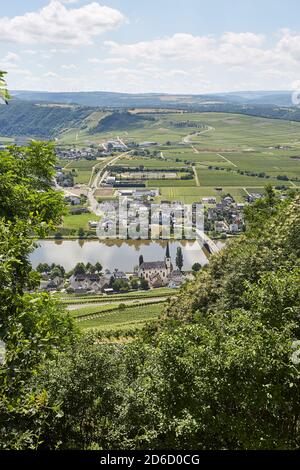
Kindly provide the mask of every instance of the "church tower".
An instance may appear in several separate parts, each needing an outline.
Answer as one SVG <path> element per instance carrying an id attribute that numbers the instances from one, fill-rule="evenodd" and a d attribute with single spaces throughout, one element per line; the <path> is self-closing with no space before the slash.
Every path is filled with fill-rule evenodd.
<path id="1" fill-rule="evenodd" d="M 169 242 L 167 244 L 165 259 L 165 262 L 168 273 L 169 275 L 172 272 L 173 268 L 170 255 Z"/>

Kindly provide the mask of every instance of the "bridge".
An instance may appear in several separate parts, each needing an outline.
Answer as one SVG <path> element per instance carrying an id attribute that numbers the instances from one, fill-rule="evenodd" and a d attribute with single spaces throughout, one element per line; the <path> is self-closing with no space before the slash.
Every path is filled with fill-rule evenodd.
<path id="1" fill-rule="evenodd" d="M 221 248 L 216 245 L 216 243 L 203 232 L 198 229 L 196 229 L 196 235 L 198 240 L 201 240 L 202 244 L 206 247 L 211 254 L 214 254 L 219 252 Z"/>

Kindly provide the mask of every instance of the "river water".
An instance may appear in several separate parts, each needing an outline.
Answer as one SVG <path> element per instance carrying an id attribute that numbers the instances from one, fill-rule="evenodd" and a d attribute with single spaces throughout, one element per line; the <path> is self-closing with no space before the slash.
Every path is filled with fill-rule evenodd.
<path id="1" fill-rule="evenodd" d="M 154 241 L 150 240 L 136 241 L 124 240 L 103 241 L 93 240 L 89 241 L 83 240 L 65 240 L 61 241 L 45 240 L 38 241 L 38 247 L 30 256 L 34 269 L 39 263 L 58 264 L 63 265 L 68 272 L 79 262 L 95 264 L 98 260 L 105 269 L 114 270 L 115 268 L 127 272 L 132 272 L 138 264 L 140 255 L 143 255 L 144 261 L 156 261 L 163 260 L 165 255 L 166 245 L 166 241 Z M 208 263 L 206 254 L 199 245 L 198 242 L 188 241 L 170 241 L 170 252 L 173 264 L 175 269 L 176 251 L 178 246 L 182 247 L 184 262 L 183 270 L 190 270 L 192 266 L 195 262 L 199 262 L 202 266 Z"/>

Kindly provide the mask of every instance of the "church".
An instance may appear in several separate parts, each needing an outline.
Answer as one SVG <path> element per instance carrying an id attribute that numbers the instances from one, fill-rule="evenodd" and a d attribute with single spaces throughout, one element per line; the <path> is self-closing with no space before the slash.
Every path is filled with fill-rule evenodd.
<path id="1" fill-rule="evenodd" d="M 173 271 L 173 266 L 171 260 L 169 246 L 169 242 L 167 245 L 164 261 L 142 262 L 139 267 L 138 272 L 138 277 L 146 279 L 151 287 L 160 287 L 168 285 L 172 271 Z"/>

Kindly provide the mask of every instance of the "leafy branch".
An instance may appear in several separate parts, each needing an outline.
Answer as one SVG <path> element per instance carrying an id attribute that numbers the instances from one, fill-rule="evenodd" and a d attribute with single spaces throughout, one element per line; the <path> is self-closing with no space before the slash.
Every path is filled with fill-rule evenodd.
<path id="1" fill-rule="evenodd" d="M 4 103 L 8 104 L 8 100 L 11 98 L 7 89 L 7 85 L 5 80 L 4 77 L 6 73 L 6 72 L 0 70 L 0 98 L 1 98 L 6 102 Z"/>

